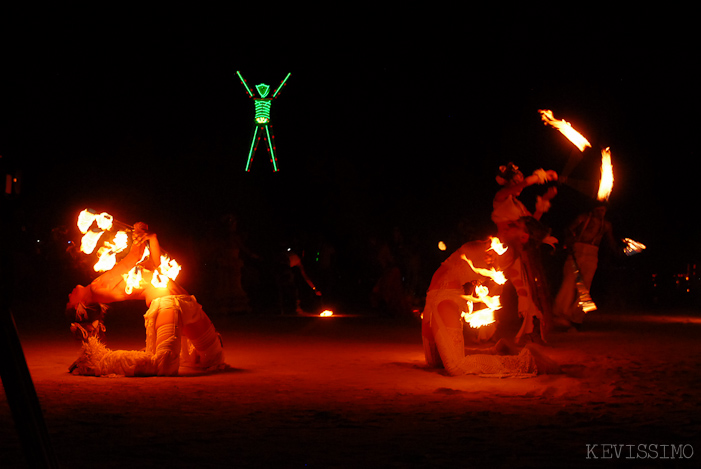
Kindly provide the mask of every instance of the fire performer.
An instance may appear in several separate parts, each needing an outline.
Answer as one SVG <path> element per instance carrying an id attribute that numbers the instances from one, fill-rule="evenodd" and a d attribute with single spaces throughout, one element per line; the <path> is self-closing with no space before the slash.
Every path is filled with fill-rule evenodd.
<path id="1" fill-rule="evenodd" d="M 504 225 L 500 240 L 507 244 L 508 252 L 498 256 L 491 250 L 489 241 L 475 241 L 466 243 L 444 261 L 433 276 L 427 293 L 426 304 L 422 317 L 422 337 L 426 361 L 430 367 L 443 367 L 451 375 L 474 374 L 498 376 L 534 376 L 538 374 L 558 372 L 559 368 L 556 363 L 543 355 L 530 343 L 519 351 L 503 339 L 490 349 L 465 351 L 461 316 L 466 302 L 462 285 L 473 282 L 488 282 L 487 273 L 509 268 L 530 238 L 524 219 Z"/>
<path id="2" fill-rule="evenodd" d="M 533 242 L 536 238 L 534 237 L 506 273 L 508 279 L 516 290 L 518 297 L 518 313 L 523 319 L 522 325 L 516 336 L 516 341 L 520 342 L 526 335 L 536 342 L 545 342 L 544 312 L 549 312 L 549 300 L 544 283 L 544 278 L 537 249 L 538 243 Z M 552 198 L 558 193 L 555 186 L 549 187 L 543 196 L 538 196 L 535 211 L 532 215 L 518 197 L 526 187 L 536 184 L 544 184 L 558 179 L 556 171 L 539 169 L 526 178 L 516 165 L 509 163 L 498 168 L 496 180 L 503 187 L 496 193 L 493 203 L 492 220 L 496 225 L 500 237 L 504 236 L 510 224 L 526 216 L 535 222 L 530 223 L 535 228 L 543 214 L 549 210 Z M 548 235 L 540 237 L 546 244 L 554 244 L 558 240 Z"/>
<path id="3" fill-rule="evenodd" d="M 587 290 L 590 291 L 592 282 L 598 265 L 598 252 L 602 240 L 606 240 L 616 253 L 617 243 L 613 236 L 611 224 L 605 217 L 607 209 L 605 203 L 602 202 L 589 212 L 578 216 L 567 229 L 565 239 L 565 247 L 569 252 L 563 268 L 563 279 L 554 303 L 554 315 L 569 325 L 578 328 L 582 323 L 585 312 L 582 308 L 576 290 L 576 275 L 578 271 Z"/>
<path id="4" fill-rule="evenodd" d="M 80 374 L 99 376 L 113 374 L 132 376 L 176 376 L 182 359 L 184 365 L 212 369 L 224 364 L 224 355 L 220 337 L 210 320 L 194 297 L 172 279 L 154 278 L 159 276 L 155 259 L 161 259 L 161 248 L 155 233 L 149 232 L 146 224 L 138 223 L 134 226 L 132 247 L 125 257 L 111 269 L 99 276 L 86 287 L 78 285 L 69 296 L 67 311 L 74 311 L 77 320 L 81 321 L 94 306 L 127 300 L 144 299 L 149 309 L 144 316 L 146 331 L 146 351 L 110 351 L 95 337 L 89 337 L 84 345 L 80 356 L 72 366 Z M 188 340 L 182 341 L 183 336 Z"/>

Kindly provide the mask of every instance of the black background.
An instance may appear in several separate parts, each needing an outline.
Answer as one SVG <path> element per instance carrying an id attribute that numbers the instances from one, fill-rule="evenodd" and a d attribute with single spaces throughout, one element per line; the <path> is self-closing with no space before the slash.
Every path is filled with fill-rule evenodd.
<path id="1" fill-rule="evenodd" d="M 72 228 L 77 212 L 89 206 L 127 222 L 145 220 L 177 246 L 179 234 L 195 238 L 229 213 L 235 213 L 254 245 L 305 231 L 325 234 L 343 247 L 352 240 L 398 226 L 432 245 L 466 222 L 476 237 L 489 232 L 495 167 L 513 160 L 528 174 L 539 167 L 561 171 L 577 150 L 554 129 L 543 124 L 537 109 L 552 109 L 556 117 L 566 119 L 593 143 L 570 177 L 587 188 L 584 193 L 563 185 L 551 211 L 543 219 L 556 234 L 591 202 L 599 178 L 600 148 L 611 147 L 616 181 L 608 213 L 618 237 L 628 236 L 649 245 L 642 262 L 679 270 L 699 256 L 696 194 L 699 71 L 695 64 L 695 42 L 681 12 L 639 12 L 635 15 L 586 10 L 586 17 L 527 9 L 512 13 L 477 11 L 459 15 L 452 5 L 435 5 L 432 10 L 386 9 L 328 11 L 298 8 L 280 11 L 273 8 L 243 9 L 92 7 L 73 5 L 8 12 L 4 15 L 0 151 L 4 172 L 21 171 L 21 211 L 25 228 L 39 239 L 61 224 Z M 239 69 L 250 85 L 264 82 L 275 88 L 289 71 L 293 73 L 271 109 L 280 171 L 274 174 L 264 147 L 259 147 L 250 173 L 243 172 L 252 133 L 253 105 L 235 73 Z M 529 205 L 538 189 L 523 193 Z"/>

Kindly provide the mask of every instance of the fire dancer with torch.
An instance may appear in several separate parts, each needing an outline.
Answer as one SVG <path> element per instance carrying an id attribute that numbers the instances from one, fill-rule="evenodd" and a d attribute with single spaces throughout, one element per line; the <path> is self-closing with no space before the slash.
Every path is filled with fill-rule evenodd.
<path id="1" fill-rule="evenodd" d="M 173 280 L 180 268 L 162 252 L 156 234 L 149 231 L 145 223 L 136 223 L 133 228 L 131 249 L 124 258 L 85 287 L 78 285 L 69 296 L 67 311 L 73 311 L 78 322 L 86 316 L 86 312 L 98 305 L 127 300 L 144 299 L 149 309 L 144 316 L 146 329 L 146 351 L 113 351 L 106 348 L 97 337 L 87 337 L 80 356 L 72 366 L 79 374 L 99 376 L 113 374 L 132 376 L 175 376 L 183 359 L 183 365 L 212 369 L 224 365 L 224 355 L 220 337 L 210 320 L 194 297 Z"/>
<path id="2" fill-rule="evenodd" d="M 585 313 L 598 309 L 590 295 L 591 286 L 598 264 L 598 256 L 600 243 L 605 240 L 615 253 L 619 253 L 622 257 L 626 252 L 621 245 L 613 236 L 611 224 L 606 220 L 607 204 L 613 188 L 614 179 L 610 148 L 601 150 L 601 174 L 597 196 L 597 205 L 588 213 L 578 216 L 567 229 L 565 247 L 569 252 L 563 268 L 563 277 L 560 289 L 555 299 L 554 308 L 554 314 L 568 324 L 576 328 L 581 326 Z M 622 242 L 630 244 L 627 239 Z"/>
<path id="3" fill-rule="evenodd" d="M 494 322 L 494 311 L 500 308 L 498 295 L 494 295 L 506 279 L 502 271 L 512 264 L 530 238 L 529 232 L 524 219 L 506 224 L 499 238 L 492 238 L 488 241 L 476 241 L 465 244 L 445 260 L 433 275 L 426 297 L 426 303 L 422 316 L 422 337 L 426 361 L 430 367 L 443 367 L 451 375 L 474 374 L 503 377 L 507 376 L 526 377 L 544 373 L 554 373 L 559 371 L 558 365 L 543 355 L 530 343 L 520 351 L 503 339 L 489 349 L 465 351 L 462 318 L 472 327 L 480 327 Z M 474 293 L 465 296 L 464 285 L 470 283 L 474 286 Z M 474 308 L 474 303 L 484 303 L 485 308 L 478 310 Z M 501 244 L 502 240 L 507 243 L 506 248 Z"/>
<path id="4" fill-rule="evenodd" d="M 544 314 L 549 308 L 549 300 L 543 284 L 544 278 L 536 250 L 537 245 L 531 241 L 521 252 L 507 272 L 507 278 L 515 288 L 518 296 L 518 313 L 523 319 L 522 325 L 516 336 L 516 341 L 519 342 L 527 335 L 536 342 L 545 342 Z M 516 165 L 509 163 L 498 168 L 496 180 L 502 187 L 496 194 L 493 201 L 492 221 L 496 224 L 500 238 L 505 235 L 510 225 L 518 220 L 531 218 L 534 229 L 542 215 L 550 209 L 550 201 L 558 192 L 554 186 L 549 187 L 543 196 L 538 196 L 535 213 L 531 214 L 518 197 L 526 187 L 536 184 L 544 184 L 558 179 L 556 171 L 539 169 L 526 178 Z M 557 240 L 550 236 L 541 236 L 542 241 L 553 245 Z"/>

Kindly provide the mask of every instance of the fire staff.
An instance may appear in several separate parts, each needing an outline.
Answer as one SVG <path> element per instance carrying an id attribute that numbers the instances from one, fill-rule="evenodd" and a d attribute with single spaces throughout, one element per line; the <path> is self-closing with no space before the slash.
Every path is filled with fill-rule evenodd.
<path id="1" fill-rule="evenodd" d="M 144 299 L 149 309 L 144 316 L 146 329 L 146 351 L 112 351 L 104 347 L 96 337 L 88 337 L 80 356 L 73 366 L 79 374 L 96 375 L 120 374 L 130 376 L 145 376 L 149 375 L 170 376 L 177 375 L 180 364 L 208 369 L 215 368 L 224 364 L 224 355 L 221 339 L 210 320 L 194 297 L 172 279 L 163 279 L 159 282 L 152 281 L 157 272 L 157 259 L 160 259 L 161 249 L 156 234 L 148 231 L 147 225 L 138 222 L 134 227 L 132 248 L 126 256 L 112 269 L 99 276 L 87 287 L 78 285 L 69 296 L 67 310 L 74 312 L 77 321 L 83 320 L 87 312 L 96 305 L 134 299 Z M 138 271 L 138 281 L 134 283 L 134 275 L 129 274 Z M 147 246 L 150 254 L 145 257 Z"/>

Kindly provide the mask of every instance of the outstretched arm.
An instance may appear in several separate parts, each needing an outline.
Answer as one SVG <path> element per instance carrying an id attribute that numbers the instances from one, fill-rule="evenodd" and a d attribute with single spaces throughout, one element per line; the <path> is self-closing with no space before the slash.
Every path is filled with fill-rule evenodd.
<path id="1" fill-rule="evenodd" d="M 529 176 L 524 178 L 522 182 L 506 186 L 499 190 L 495 197 L 496 202 L 501 202 L 513 195 L 517 195 L 525 188 L 534 184 L 543 184 L 549 181 L 557 180 L 557 174 L 554 170 L 546 171 L 539 169 Z"/>
<path id="2" fill-rule="evenodd" d="M 238 70 L 237 72 L 236 72 L 245 88 L 249 97 L 253 98 L 254 97 L 253 94 L 247 85 L 246 81 L 245 80 L 242 76 Z"/>

